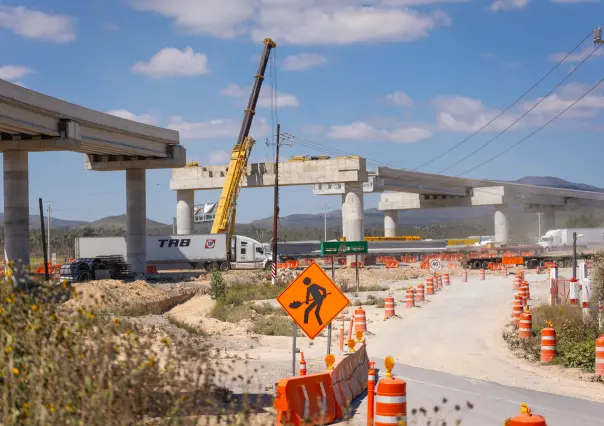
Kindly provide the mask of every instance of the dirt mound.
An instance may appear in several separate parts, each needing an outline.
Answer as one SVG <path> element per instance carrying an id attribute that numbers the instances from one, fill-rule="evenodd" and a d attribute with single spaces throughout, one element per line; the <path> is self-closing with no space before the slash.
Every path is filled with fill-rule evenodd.
<path id="1" fill-rule="evenodd" d="M 128 283 L 116 280 L 99 280 L 86 283 L 74 284 L 73 287 L 76 293 L 76 297 L 69 300 L 62 306 L 68 311 L 74 311 L 81 307 L 86 308 L 93 307 L 107 312 L 134 313 L 138 309 L 149 309 L 153 311 L 169 309 L 171 305 L 184 302 L 198 292 L 198 288 L 180 284 L 159 288 L 141 280 Z M 150 309 L 155 306 L 158 309 Z"/>

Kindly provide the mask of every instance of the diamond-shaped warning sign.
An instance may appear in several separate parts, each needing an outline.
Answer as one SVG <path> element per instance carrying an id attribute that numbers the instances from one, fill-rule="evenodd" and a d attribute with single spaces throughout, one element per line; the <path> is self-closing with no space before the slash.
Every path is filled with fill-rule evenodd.
<path id="1" fill-rule="evenodd" d="M 278 296 L 277 300 L 289 315 L 312 341 L 350 302 L 320 266 L 313 262 Z"/>

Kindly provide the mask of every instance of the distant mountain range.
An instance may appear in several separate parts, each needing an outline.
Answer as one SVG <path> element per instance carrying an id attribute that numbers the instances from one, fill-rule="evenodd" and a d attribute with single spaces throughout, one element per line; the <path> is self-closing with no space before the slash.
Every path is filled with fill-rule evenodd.
<path id="1" fill-rule="evenodd" d="M 423 225 L 477 220 L 493 214 L 495 208 L 491 206 L 479 206 L 471 209 L 465 208 L 446 208 L 399 211 L 398 220 L 399 225 Z M 76 228 L 81 227 L 126 229 L 126 214 L 116 216 L 110 216 L 92 222 L 52 218 L 52 228 Z M 604 192 L 604 189 L 581 183 L 574 183 L 553 177 L 544 177 L 528 176 L 509 182 L 529 185 L 555 187 L 556 188 L 600 192 Z M 324 228 L 324 214 L 294 214 L 280 218 L 280 225 L 282 229 L 305 228 Z M 374 208 L 365 210 L 365 228 L 381 228 L 383 224 L 383 212 Z M 240 231 L 257 228 L 272 229 L 273 218 L 271 217 L 255 220 L 247 224 L 236 224 Z M 147 228 L 149 232 L 160 232 L 171 233 L 172 225 L 147 219 Z M 335 210 L 327 213 L 327 228 L 341 227 L 341 210 Z M 36 215 L 30 215 L 30 228 L 40 228 L 40 217 Z M 209 231 L 209 224 L 195 226 L 197 230 L 202 232 Z M 3 225 L 4 215 L 0 212 L 0 224 Z"/>

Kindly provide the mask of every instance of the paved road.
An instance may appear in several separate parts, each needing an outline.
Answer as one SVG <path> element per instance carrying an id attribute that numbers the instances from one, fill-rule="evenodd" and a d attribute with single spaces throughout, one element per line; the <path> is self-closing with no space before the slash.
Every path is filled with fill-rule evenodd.
<path id="1" fill-rule="evenodd" d="M 522 403 L 529 403 L 532 410 L 546 418 L 548 426 L 593 426 L 604 425 L 604 404 L 576 398 L 566 397 L 544 392 L 533 391 L 517 387 L 503 386 L 492 382 L 474 379 L 403 365 L 397 365 L 394 371 L 395 375 L 407 381 L 407 396 L 409 409 L 423 407 L 430 411 L 436 405 L 445 397 L 449 400 L 446 405 L 450 409 L 456 404 L 464 406 L 468 400 L 475 407 L 464 415 L 462 426 L 485 426 L 502 425 L 505 419 L 518 414 Z M 366 425 L 367 400 L 363 397 L 352 421 L 347 424 L 353 425 Z M 371 359 L 379 366 L 383 366 L 383 359 Z M 450 420 L 455 420 L 455 416 L 450 416 L 448 424 L 453 424 Z M 379 373 L 383 377 L 385 369 Z"/>

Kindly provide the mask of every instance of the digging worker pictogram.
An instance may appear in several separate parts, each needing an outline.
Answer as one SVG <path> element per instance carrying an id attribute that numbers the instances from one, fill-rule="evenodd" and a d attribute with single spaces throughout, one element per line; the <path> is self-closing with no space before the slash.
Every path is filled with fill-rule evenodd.
<path id="1" fill-rule="evenodd" d="M 308 324 L 308 318 L 310 313 L 314 308 L 315 312 L 315 316 L 319 325 L 322 325 L 323 323 L 320 316 L 320 311 L 323 301 L 327 295 L 326 289 L 322 287 L 317 284 L 312 283 L 311 278 L 307 277 L 302 281 L 308 287 L 306 293 L 306 302 L 307 306 L 312 296 L 312 303 L 305 309 L 304 316 L 304 324 Z"/>

